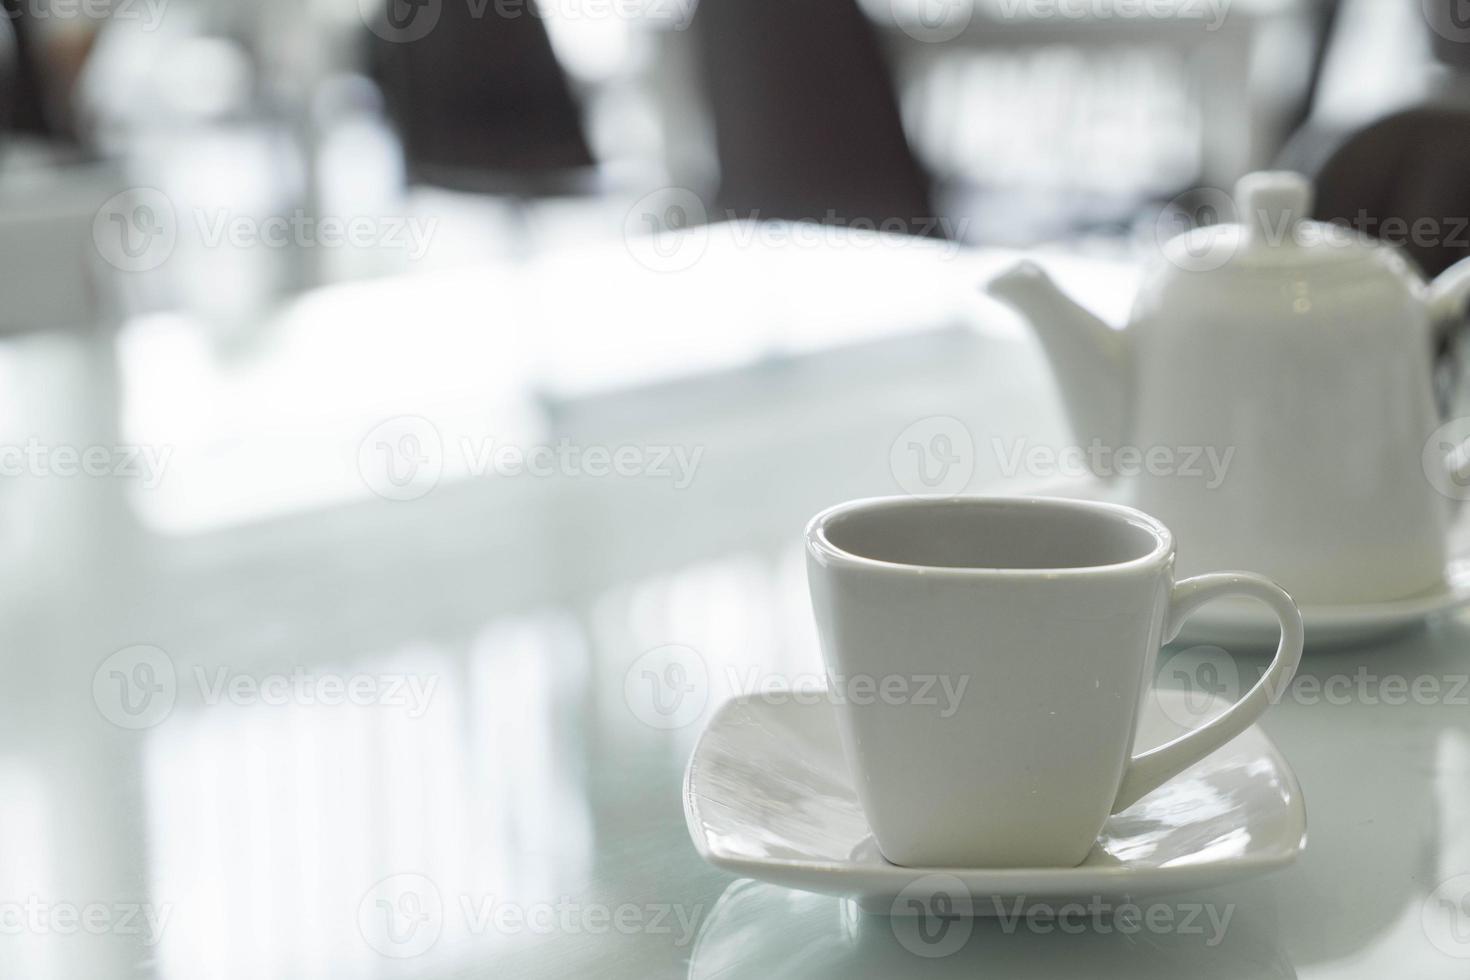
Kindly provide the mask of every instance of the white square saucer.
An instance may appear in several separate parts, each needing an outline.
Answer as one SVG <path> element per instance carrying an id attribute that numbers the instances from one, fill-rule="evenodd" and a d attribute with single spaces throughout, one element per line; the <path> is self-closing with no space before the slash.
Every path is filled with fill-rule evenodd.
<path id="1" fill-rule="evenodd" d="M 1306 814 L 1297 779 L 1270 739 L 1256 726 L 1109 821 L 1087 859 L 1075 868 L 905 868 L 888 863 L 875 846 L 851 781 L 836 728 L 835 707 L 826 697 L 779 702 L 764 697 L 729 701 L 712 717 L 693 752 L 684 781 L 684 806 L 689 832 L 702 858 L 718 868 L 797 889 L 857 899 L 867 911 L 890 913 L 900 898 L 923 900 L 924 890 L 968 891 L 974 914 L 993 914 L 1013 900 L 1129 900 L 1145 895 L 1201 889 L 1290 865 L 1305 846 Z M 1140 749 L 1165 743 L 1213 714 L 1183 700 L 1200 695 L 1158 689 L 1147 696 L 1137 740 Z"/>

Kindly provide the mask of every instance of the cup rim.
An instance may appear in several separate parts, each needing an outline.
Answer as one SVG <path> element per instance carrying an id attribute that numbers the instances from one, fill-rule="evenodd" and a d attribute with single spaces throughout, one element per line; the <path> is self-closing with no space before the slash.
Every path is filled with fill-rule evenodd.
<path id="1" fill-rule="evenodd" d="M 836 566 L 959 578 L 1071 578 L 1114 574 L 1147 568 L 1167 562 L 1174 549 L 1173 534 L 1158 518 L 1123 504 L 1067 498 L 1005 495 L 968 494 L 942 497 L 894 495 L 855 499 L 828 507 L 810 519 L 804 531 L 808 554 L 824 566 Z M 1126 522 L 1154 536 L 1154 546 L 1145 554 L 1119 562 L 1049 568 L 1013 568 L 974 566 L 951 566 L 898 562 L 864 556 L 839 547 L 830 540 L 827 530 L 835 519 L 856 513 L 873 512 L 919 507 L 940 507 L 960 505 L 986 504 L 1046 510 L 1070 510 Z"/>

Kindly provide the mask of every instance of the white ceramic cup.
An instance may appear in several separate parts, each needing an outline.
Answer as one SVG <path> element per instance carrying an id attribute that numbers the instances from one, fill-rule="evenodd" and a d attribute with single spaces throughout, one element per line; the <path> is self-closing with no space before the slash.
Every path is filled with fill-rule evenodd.
<path id="1" fill-rule="evenodd" d="M 894 864 L 921 867 L 1071 867 L 1083 862 L 1106 820 L 1238 735 L 1265 711 L 1272 691 L 1284 690 L 1299 663 L 1304 634 L 1299 612 L 1286 592 L 1261 576 L 1240 572 L 1215 573 L 1175 582 L 1173 536 L 1163 524 L 1142 512 L 1118 505 L 1060 499 L 989 497 L 924 498 L 896 497 L 854 501 L 827 509 L 806 527 L 809 584 L 841 737 L 862 805 L 880 851 Z M 1199 605 L 1222 596 L 1244 596 L 1264 602 L 1280 620 L 1281 638 L 1272 665 L 1250 691 L 1223 714 L 1170 743 L 1134 756 L 1132 749 L 1142 698 L 1151 687 L 1157 652 Z"/>

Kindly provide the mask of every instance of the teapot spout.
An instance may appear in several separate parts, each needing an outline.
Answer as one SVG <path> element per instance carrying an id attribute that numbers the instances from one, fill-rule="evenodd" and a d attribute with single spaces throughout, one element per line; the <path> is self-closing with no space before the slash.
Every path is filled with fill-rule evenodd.
<path id="1" fill-rule="evenodd" d="M 1035 262 L 1024 261 L 988 282 L 987 293 L 1019 312 L 1029 322 L 1038 337 L 1052 367 L 1076 439 L 1085 447 L 1095 442 L 1114 449 L 1124 444 L 1132 370 L 1131 344 L 1127 332 L 1114 329 L 1069 298 Z"/>

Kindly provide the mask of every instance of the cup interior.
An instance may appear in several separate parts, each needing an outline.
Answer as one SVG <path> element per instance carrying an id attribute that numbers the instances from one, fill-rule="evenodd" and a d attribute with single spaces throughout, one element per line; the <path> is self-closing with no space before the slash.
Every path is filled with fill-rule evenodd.
<path id="1" fill-rule="evenodd" d="M 956 569 L 1062 571 L 1111 567 L 1160 557 L 1169 547 L 1168 531 L 1154 520 L 1128 508 L 1083 502 L 1032 498 L 953 498 L 938 500 L 892 498 L 841 506 L 816 520 L 815 537 L 841 553 L 864 560 L 904 566 Z"/>

